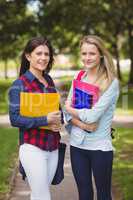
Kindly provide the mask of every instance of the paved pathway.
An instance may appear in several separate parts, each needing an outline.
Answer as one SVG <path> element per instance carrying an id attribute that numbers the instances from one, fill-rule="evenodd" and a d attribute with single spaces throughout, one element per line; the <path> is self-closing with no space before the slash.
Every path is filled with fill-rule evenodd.
<path id="1" fill-rule="evenodd" d="M 76 200 L 78 199 L 76 186 L 74 181 L 72 173 L 70 164 L 69 151 L 69 145 L 68 145 L 65 161 L 65 178 L 61 184 L 56 186 L 51 186 L 52 198 L 54 200 Z M 27 182 L 25 182 L 22 180 L 20 175 L 16 169 L 16 174 L 14 177 L 13 186 L 12 184 L 13 187 L 9 200 L 28 200 L 30 199 L 29 194 L 29 187 Z M 133 128 L 133 116 L 115 116 L 113 120 L 113 122 L 114 126 L 121 127 L 129 127 Z M 2 115 L 4 116 L 0 116 L 0 124 L 1 128 L 2 126 L 6 127 L 10 126 L 9 121 L 9 116 L 7 115 Z M 66 130 L 62 130 L 62 141 L 64 141 L 68 144 L 68 136 L 65 131 Z"/>
<path id="2" fill-rule="evenodd" d="M 121 116 L 115 115 L 113 119 L 113 125 L 116 127 L 126 127 L 133 128 L 133 116 Z M 4 126 L 10 126 L 9 117 L 8 115 L 0 115 L 0 124 L 1 128 L 2 126 L 6 127 Z"/>
<path id="3" fill-rule="evenodd" d="M 113 125 L 116 127 L 122 127 L 129 128 L 133 128 L 133 116 L 121 116 L 115 115 L 113 119 Z"/>

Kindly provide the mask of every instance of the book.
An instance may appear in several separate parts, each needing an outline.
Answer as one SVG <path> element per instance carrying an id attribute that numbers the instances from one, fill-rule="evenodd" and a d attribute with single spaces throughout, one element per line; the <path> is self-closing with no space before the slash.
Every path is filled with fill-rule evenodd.
<path id="1" fill-rule="evenodd" d="M 98 87 L 95 85 L 75 79 L 74 81 L 73 79 L 73 94 L 72 103 L 73 107 L 79 109 L 86 108 L 90 109 L 98 100 L 99 96 L 99 87 Z"/>
<path id="2" fill-rule="evenodd" d="M 33 117 L 38 117 L 47 116 L 49 112 L 59 111 L 60 97 L 59 93 L 37 93 L 21 92 L 20 95 L 20 113 L 22 116 Z M 49 129 L 48 126 L 43 126 L 39 128 L 48 129 Z"/>

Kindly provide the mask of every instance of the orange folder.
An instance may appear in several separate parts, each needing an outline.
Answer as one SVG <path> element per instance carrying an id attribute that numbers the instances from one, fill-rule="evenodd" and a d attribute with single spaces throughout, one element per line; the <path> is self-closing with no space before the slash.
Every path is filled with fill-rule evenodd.
<path id="1" fill-rule="evenodd" d="M 33 93 L 21 92 L 20 95 L 20 114 L 23 116 L 32 117 L 36 117 L 47 116 L 49 112 L 59 111 L 60 97 L 61 96 L 57 93 Z M 48 129 L 48 126 L 44 126 L 42 127 L 39 128 Z"/>

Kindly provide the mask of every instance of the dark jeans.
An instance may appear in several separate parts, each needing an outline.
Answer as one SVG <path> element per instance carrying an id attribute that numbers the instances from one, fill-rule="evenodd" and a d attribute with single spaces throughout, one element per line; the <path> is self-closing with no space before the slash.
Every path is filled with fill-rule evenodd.
<path id="1" fill-rule="evenodd" d="M 112 200 L 111 193 L 111 181 L 112 173 L 113 155 L 113 151 L 104 151 L 96 150 L 94 151 L 90 150 L 86 150 L 80 149 L 72 146 L 70 147 L 71 161 L 72 169 L 76 183 L 78 188 L 79 196 L 79 200 L 93 200 L 93 195 L 92 176 L 92 172 L 94 177 L 97 193 L 97 200 Z"/>

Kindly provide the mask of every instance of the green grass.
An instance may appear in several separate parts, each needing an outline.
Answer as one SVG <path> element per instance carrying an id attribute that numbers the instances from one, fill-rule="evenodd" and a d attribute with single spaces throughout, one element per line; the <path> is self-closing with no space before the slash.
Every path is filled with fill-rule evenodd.
<path id="1" fill-rule="evenodd" d="M 129 71 L 121 71 L 122 77 L 121 85 L 126 85 L 128 81 L 129 77 Z"/>
<path id="2" fill-rule="evenodd" d="M 9 192 L 10 188 L 9 186 L 9 182 L 12 171 L 14 167 L 14 163 L 16 156 L 17 149 L 18 137 L 18 130 L 15 128 L 0 128 L 0 195 L 4 193 L 5 193 Z"/>
<path id="3" fill-rule="evenodd" d="M 9 59 L 7 64 L 7 68 L 11 70 L 12 68 L 12 70 L 16 70 L 16 65 L 20 66 L 17 64 L 18 60 L 15 61 L 12 59 L 13 60 Z M 4 71 L 5 63 L 2 61 L 0 61 L 0 71 Z"/>
<path id="4" fill-rule="evenodd" d="M 123 197 L 122 199 L 127 200 L 132 200 L 133 196 L 133 191 L 132 187 L 133 183 L 133 145 L 133 129 L 123 128 L 117 128 L 117 131 L 116 138 L 113 143 L 116 149 L 114 162 L 113 171 L 113 181 L 119 190 L 119 191 Z M 118 200 L 120 199 L 119 197 Z"/>
<path id="5" fill-rule="evenodd" d="M 0 82 L 0 114 L 4 114 L 8 112 L 8 94 L 9 88 L 14 79 L 10 79 L 4 80 L 6 79 L 1 79 Z"/>
<path id="6" fill-rule="evenodd" d="M 118 101 L 117 105 L 116 114 L 121 115 L 133 115 L 133 89 L 130 88 L 129 90 L 125 85 L 124 87 L 122 87 L 120 95 Z"/>
<path id="7" fill-rule="evenodd" d="M 121 115 L 133 115 L 133 88 L 129 88 L 124 84 L 127 82 L 128 76 L 128 72 L 125 72 L 123 78 L 123 82 L 121 84 L 121 93 L 118 102 L 116 112 L 116 114 Z M 4 114 L 8 113 L 8 90 L 10 86 L 14 79 L 10 79 L 4 80 L 0 80 L 0 114 Z M 71 84 L 71 83 L 73 76 L 65 76 L 59 79 L 63 83 L 61 88 L 64 90 L 69 91 Z"/>
<path id="8" fill-rule="evenodd" d="M 121 89 L 120 94 L 117 105 L 116 114 L 121 115 L 133 115 L 133 88 L 129 88 L 128 89 L 127 84 L 129 77 L 129 71 L 124 71 L 122 75 L 122 80 L 120 84 L 121 85 Z"/>

